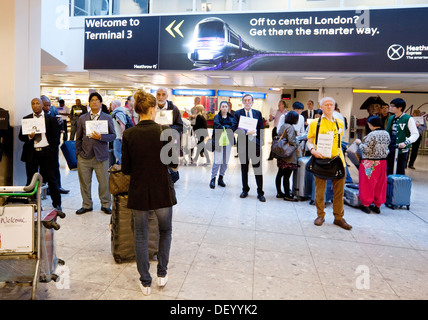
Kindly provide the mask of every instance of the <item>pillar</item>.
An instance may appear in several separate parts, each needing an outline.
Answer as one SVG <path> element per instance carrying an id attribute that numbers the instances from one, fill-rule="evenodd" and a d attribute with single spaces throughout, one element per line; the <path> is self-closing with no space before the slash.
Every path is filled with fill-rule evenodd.
<path id="1" fill-rule="evenodd" d="M 25 164 L 20 160 L 23 144 L 18 138 L 22 118 L 32 112 L 31 105 L 31 99 L 40 96 L 41 45 L 41 0 L 0 0 L 0 69 L 2 73 L 0 79 L 0 107 L 9 111 L 11 128 L 6 143 L 6 148 L 3 159 L 0 163 L 0 186 L 14 185 L 19 186 L 26 184 Z"/>

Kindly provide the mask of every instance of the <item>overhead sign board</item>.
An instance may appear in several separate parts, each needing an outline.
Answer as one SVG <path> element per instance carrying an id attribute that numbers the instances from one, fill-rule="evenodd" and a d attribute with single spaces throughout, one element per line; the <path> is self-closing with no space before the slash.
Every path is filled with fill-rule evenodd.
<path id="1" fill-rule="evenodd" d="M 170 16 L 151 16 L 104 18 L 86 18 L 85 23 L 85 69 L 187 70 L 202 71 L 211 70 L 246 71 L 315 71 L 338 72 L 428 72 L 428 42 L 424 32 L 428 27 L 428 8 L 400 8 L 396 9 L 345 10 L 330 11 L 220 14 L 206 14 Z"/>

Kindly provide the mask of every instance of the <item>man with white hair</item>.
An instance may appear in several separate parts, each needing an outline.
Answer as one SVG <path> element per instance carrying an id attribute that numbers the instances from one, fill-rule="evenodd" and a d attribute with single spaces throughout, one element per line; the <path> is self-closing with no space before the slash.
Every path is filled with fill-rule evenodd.
<path id="1" fill-rule="evenodd" d="M 122 148 L 122 136 L 127 122 L 125 109 L 121 106 L 121 102 L 118 100 L 113 100 L 110 104 L 110 109 L 112 110 L 111 117 L 113 118 L 113 122 L 116 135 L 116 139 L 113 142 L 113 153 L 116 160 L 116 163 L 121 164 Z"/>
<path id="2" fill-rule="evenodd" d="M 318 144 L 321 134 L 324 138 L 324 146 L 329 146 L 332 154 L 327 158 L 332 158 L 339 156 L 342 161 L 344 168 L 346 167 L 344 156 L 340 142 L 342 138 L 345 126 L 344 122 L 340 119 L 334 117 L 335 101 L 332 97 L 325 97 L 319 102 L 323 113 L 321 117 L 319 121 L 315 121 L 310 123 L 308 134 L 308 149 L 313 157 L 318 158 L 326 158 L 320 149 Z M 343 217 L 344 215 L 343 197 L 346 178 L 346 174 L 342 179 L 332 179 L 333 191 L 333 206 L 334 224 L 349 231 L 353 227 L 347 223 Z M 324 223 L 325 211 L 325 190 L 327 180 L 314 176 L 315 182 L 315 203 L 317 210 L 317 217 L 314 222 L 315 225 L 320 226 Z M 320 120 L 319 129 L 317 127 Z"/>

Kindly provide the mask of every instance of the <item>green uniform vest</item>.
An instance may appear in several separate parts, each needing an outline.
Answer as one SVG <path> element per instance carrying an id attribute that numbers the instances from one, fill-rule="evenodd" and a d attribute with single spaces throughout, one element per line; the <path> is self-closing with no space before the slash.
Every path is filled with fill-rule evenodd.
<path id="1" fill-rule="evenodd" d="M 408 122 L 411 116 L 404 113 L 398 118 L 396 122 L 397 128 L 396 127 L 397 132 L 396 141 L 397 146 L 398 144 L 406 141 L 406 138 L 410 136 L 410 131 L 408 127 Z M 395 116 L 396 115 L 393 115 L 389 117 L 387 124 L 386 130 L 391 136 L 392 130 L 392 123 Z M 404 149 L 409 149 L 411 145 L 412 144 L 408 144 Z M 399 153 L 401 154 L 403 149 L 399 149 Z"/>

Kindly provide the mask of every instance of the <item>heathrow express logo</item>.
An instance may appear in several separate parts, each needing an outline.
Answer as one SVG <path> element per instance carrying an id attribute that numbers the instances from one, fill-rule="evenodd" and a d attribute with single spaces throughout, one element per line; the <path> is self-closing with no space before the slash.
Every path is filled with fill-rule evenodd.
<path id="1" fill-rule="evenodd" d="M 405 55 L 405 51 L 404 47 L 398 44 L 394 44 L 390 46 L 387 51 L 387 56 L 388 54 L 389 59 L 393 60 L 397 60 L 401 59 Z"/>

